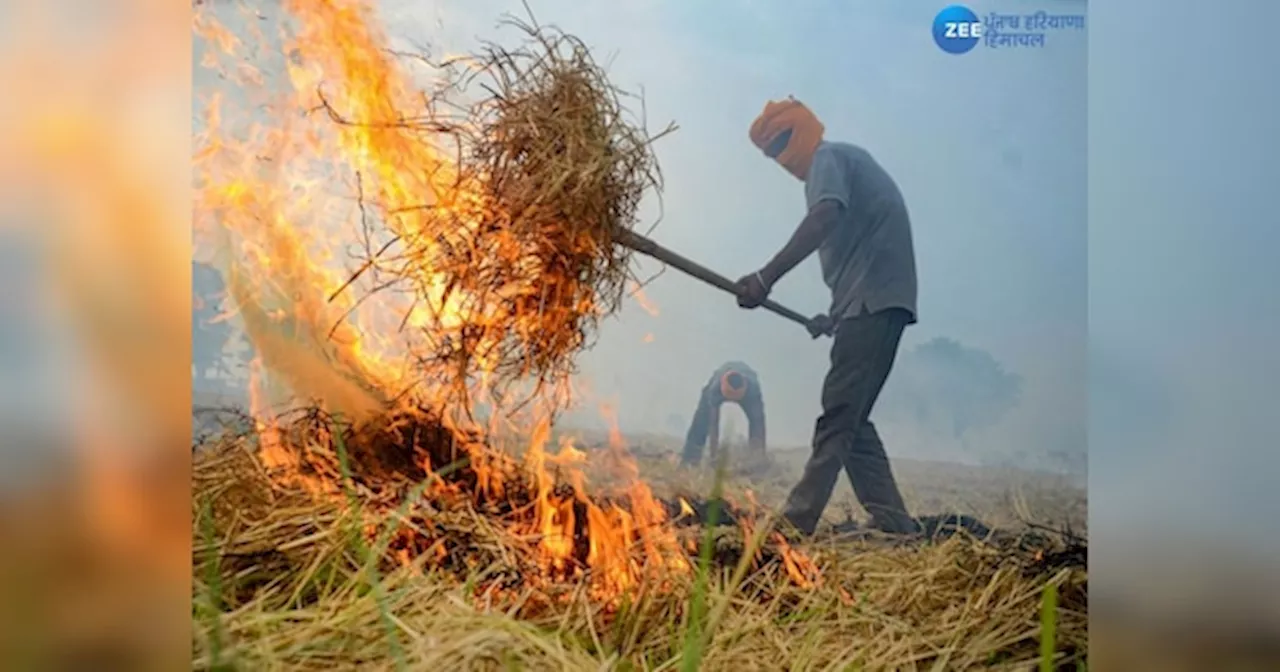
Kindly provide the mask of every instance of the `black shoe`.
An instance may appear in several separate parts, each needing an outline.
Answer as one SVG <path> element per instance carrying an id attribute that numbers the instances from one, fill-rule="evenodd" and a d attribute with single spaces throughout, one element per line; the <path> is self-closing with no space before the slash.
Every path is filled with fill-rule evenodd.
<path id="1" fill-rule="evenodd" d="M 864 528 L 851 518 L 832 526 L 832 534 L 840 536 L 856 534 L 864 531 Z"/>
<path id="2" fill-rule="evenodd" d="M 807 540 L 812 538 L 817 530 L 807 530 L 794 522 L 784 513 L 776 518 L 773 524 L 773 531 L 783 536 L 789 543 L 793 543 Z"/>
<path id="3" fill-rule="evenodd" d="M 886 534 L 912 536 L 919 535 L 922 531 L 922 527 L 919 521 L 902 510 L 886 509 L 871 512 L 870 527 Z"/>
<path id="4" fill-rule="evenodd" d="M 961 514 L 942 514 L 936 515 L 923 516 L 916 521 L 920 534 L 927 537 L 943 539 L 951 537 L 960 532 L 964 532 L 980 540 L 986 540 L 992 533 L 991 528 L 973 516 Z"/>

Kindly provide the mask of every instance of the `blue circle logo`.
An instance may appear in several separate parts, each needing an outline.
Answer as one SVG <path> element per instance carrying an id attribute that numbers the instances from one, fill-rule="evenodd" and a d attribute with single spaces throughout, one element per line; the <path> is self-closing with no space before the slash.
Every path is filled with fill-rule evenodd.
<path id="1" fill-rule="evenodd" d="M 970 9 L 962 5 L 951 5 L 941 10 L 935 17 L 932 28 L 934 41 L 945 52 L 958 55 L 966 53 L 974 48 L 982 37 L 984 26 Z"/>

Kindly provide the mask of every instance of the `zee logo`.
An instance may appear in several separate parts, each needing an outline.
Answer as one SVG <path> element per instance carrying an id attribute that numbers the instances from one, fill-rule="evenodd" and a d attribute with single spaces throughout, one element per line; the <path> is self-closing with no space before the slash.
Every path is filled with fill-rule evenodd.
<path id="1" fill-rule="evenodd" d="M 961 5 L 951 5 L 940 11 L 934 19 L 932 30 L 935 43 L 944 51 L 951 54 L 963 54 L 974 48 L 982 37 L 984 26 L 970 9 Z"/>

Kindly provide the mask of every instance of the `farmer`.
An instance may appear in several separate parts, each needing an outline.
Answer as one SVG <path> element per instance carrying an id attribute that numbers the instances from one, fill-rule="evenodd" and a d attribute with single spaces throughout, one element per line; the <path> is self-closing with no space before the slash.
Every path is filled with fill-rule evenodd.
<path id="1" fill-rule="evenodd" d="M 682 464 L 691 465 L 701 462 L 704 444 L 708 445 L 713 462 L 718 457 L 719 443 L 720 408 L 724 402 L 738 403 L 746 416 L 748 422 L 749 450 L 754 457 L 763 457 L 765 450 L 765 426 L 763 398 L 757 374 L 743 362 L 728 362 L 715 371 L 701 392 L 698 406 L 687 434 L 682 457 Z"/>
<path id="2" fill-rule="evenodd" d="M 843 467 L 875 528 L 892 533 L 914 533 L 918 526 L 908 514 L 881 441 L 868 416 L 891 369 L 904 328 L 916 322 L 917 280 L 908 210 L 894 181 L 865 149 L 851 144 L 824 140 L 824 126 L 808 108 L 794 99 L 768 103 L 749 131 L 753 143 L 805 185 L 807 212 L 788 242 L 765 266 L 737 281 L 739 306 L 750 309 L 760 306 L 778 281 L 817 250 L 824 280 L 833 293 L 829 315 L 816 315 L 807 327 L 813 337 L 834 333 L 829 369 L 821 393 L 822 413 L 816 422 L 812 451 L 802 476 L 789 495 L 783 512 L 786 519 L 805 534 L 813 534 Z"/>

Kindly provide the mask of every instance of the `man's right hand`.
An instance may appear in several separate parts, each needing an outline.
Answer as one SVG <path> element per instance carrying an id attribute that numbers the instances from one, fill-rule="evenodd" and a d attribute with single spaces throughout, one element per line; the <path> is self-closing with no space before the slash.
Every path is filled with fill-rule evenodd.
<path id="1" fill-rule="evenodd" d="M 761 271 L 740 278 L 735 284 L 739 307 L 750 309 L 755 309 L 764 303 L 770 292 L 770 287 L 765 284 Z"/>
<path id="2" fill-rule="evenodd" d="M 835 323 L 827 314 L 819 314 L 810 319 L 806 327 L 812 338 L 816 339 L 821 336 L 825 335 L 829 335 L 833 334 Z"/>

